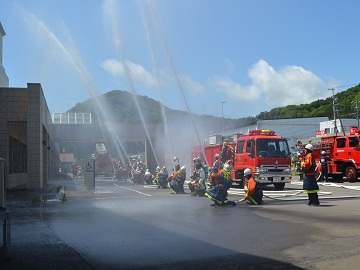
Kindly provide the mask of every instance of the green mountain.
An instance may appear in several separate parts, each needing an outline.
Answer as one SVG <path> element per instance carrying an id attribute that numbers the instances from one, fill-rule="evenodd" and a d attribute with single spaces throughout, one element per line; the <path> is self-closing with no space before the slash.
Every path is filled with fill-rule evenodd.
<path id="1" fill-rule="evenodd" d="M 117 123 L 135 123 L 140 124 L 142 123 L 141 116 L 137 108 L 140 107 L 141 113 L 145 123 L 152 124 L 157 124 L 161 123 L 163 119 L 163 115 L 160 102 L 146 96 L 136 96 L 138 106 L 136 105 L 133 94 L 126 91 L 118 90 L 114 90 L 100 96 L 96 99 L 93 98 L 81 103 L 78 103 L 67 112 L 90 112 L 92 115 L 93 122 L 101 122 L 104 117 L 102 115 L 102 111 L 98 105 L 106 107 L 113 117 L 113 121 Z M 215 131 L 221 129 L 222 125 L 222 118 L 209 115 L 198 115 L 192 114 L 191 116 L 196 123 L 200 122 L 205 123 L 211 130 Z M 249 125 L 256 123 L 256 119 L 253 117 L 246 117 L 244 118 L 235 119 L 225 118 L 224 121 L 224 126 L 231 128 L 231 129 Z M 184 111 L 174 110 L 164 106 L 164 113 L 166 116 L 167 121 L 174 121 L 185 117 L 189 118 L 189 113 Z"/>
<path id="2" fill-rule="evenodd" d="M 96 99 L 93 98 L 81 103 L 78 103 L 67 112 L 88 112 L 92 113 L 94 122 L 101 122 L 104 117 L 102 112 L 96 104 L 100 104 L 108 109 L 114 117 L 113 121 L 120 123 L 142 123 L 141 117 L 137 108 L 140 107 L 144 122 L 150 124 L 160 124 L 163 120 L 163 116 L 160 102 L 145 96 L 136 96 L 138 106 L 136 105 L 133 95 L 126 91 L 118 90 L 114 90 L 100 96 Z M 272 119 L 317 117 L 326 116 L 333 120 L 333 100 L 331 96 L 330 98 L 316 100 L 308 104 L 290 105 L 283 107 L 274 108 L 269 111 L 263 112 L 254 117 L 247 117 L 236 119 L 225 118 L 222 124 L 222 118 L 209 115 L 191 115 L 192 119 L 196 122 L 206 123 L 206 126 L 213 131 L 220 130 L 223 124 L 230 129 L 234 129 L 255 124 L 257 120 L 267 120 Z M 360 84 L 335 95 L 338 112 L 337 117 L 346 118 L 356 118 L 356 100 L 360 100 L 359 96 L 360 90 Z M 190 116 L 186 111 L 174 110 L 164 106 L 164 112 L 168 122 Z"/>

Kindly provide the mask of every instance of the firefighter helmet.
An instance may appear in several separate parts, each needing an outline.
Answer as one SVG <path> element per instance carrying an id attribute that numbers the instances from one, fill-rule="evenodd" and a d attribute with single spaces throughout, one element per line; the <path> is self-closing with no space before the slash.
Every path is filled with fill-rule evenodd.
<path id="1" fill-rule="evenodd" d="M 247 167 L 244 171 L 244 177 L 247 176 L 251 175 L 252 173 L 252 171 L 248 168 Z"/>
<path id="2" fill-rule="evenodd" d="M 321 153 L 322 155 L 326 155 L 324 154 L 327 152 L 323 151 Z"/>
<path id="3" fill-rule="evenodd" d="M 313 149 L 313 145 L 312 144 L 308 144 L 305 146 L 305 150 L 306 149 L 310 151 L 314 150 Z"/>
<path id="4" fill-rule="evenodd" d="M 181 167 L 181 170 L 185 173 L 186 172 L 186 168 L 185 165 Z"/>
<path id="5" fill-rule="evenodd" d="M 160 173 L 163 174 L 168 174 L 166 167 L 165 166 L 161 169 Z"/>
<path id="6" fill-rule="evenodd" d="M 225 170 L 229 170 L 230 166 L 228 163 L 225 163 L 223 166 L 224 171 Z"/>

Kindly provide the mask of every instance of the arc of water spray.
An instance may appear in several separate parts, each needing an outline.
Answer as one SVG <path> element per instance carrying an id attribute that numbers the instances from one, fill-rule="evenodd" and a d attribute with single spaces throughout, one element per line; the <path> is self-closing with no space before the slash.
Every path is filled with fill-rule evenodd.
<path id="1" fill-rule="evenodd" d="M 136 105 L 140 117 L 146 133 L 146 135 L 149 141 L 151 149 L 152 149 L 157 165 L 158 167 L 159 165 L 159 164 L 155 150 L 152 143 L 148 129 L 147 129 L 145 121 L 140 107 L 136 96 L 137 96 L 133 81 L 131 77 L 130 71 L 123 58 L 121 61 L 121 63 L 122 65 L 128 80 L 133 96 L 134 101 Z"/>
<path id="2" fill-rule="evenodd" d="M 55 34 L 51 32 L 45 24 L 34 15 L 32 15 L 32 18 L 35 19 L 43 30 L 55 43 L 63 52 L 70 62 L 79 73 L 81 77 L 85 83 L 91 95 L 97 104 L 97 106 L 95 106 L 95 110 L 99 109 L 103 116 L 108 116 L 107 112 L 102 107 L 98 100 L 96 99 L 97 93 L 96 89 L 87 70 L 80 59 L 76 54 L 77 63 L 74 58 L 55 35 Z M 118 147 L 119 144 L 125 154 L 129 162 L 128 156 L 119 138 L 114 130 L 112 126 L 106 123 L 107 127 L 110 129 L 111 133 L 116 139 L 118 143 L 115 145 L 122 161 L 125 166 L 123 157 L 121 151 Z M 101 129 L 103 136 L 105 135 L 101 127 Z"/>
<path id="3" fill-rule="evenodd" d="M 160 165 L 159 164 L 157 156 L 151 139 L 144 119 L 142 112 L 137 99 L 136 96 L 137 96 L 135 88 L 132 77 L 131 76 L 131 72 L 127 65 L 126 66 L 126 61 L 124 55 L 124 51 L 121 47 L 121 43 L 119 38 L 118 37 L 118 33 L 120 33 L 119 29 L 115 29 L 115 26 L 119 24 L 116 19 L 114 13 L 113 14 L 114 10 L 113 8 L 110 12 L 109 16 L 112 21 L 113 32 L 114 36 L 113 35 L 115 45 L 117 48 L 120 54 L 120 62 L 129 84 L 133 95 L 134 102 L 136 106 L 139 113 L 140 118 L 143 125 L 153 153 L 158 167 Z"/>
<path id="4" fill-rule="evenodd" d="M 151 1 L 148 0 L 147 3 L 151 12 L 154 21 L 156 25 L 159 32 L 161 38 L 161 42 L 162 42 L 169 62 L 175 77 L 179 88 L 181 93 L 192 123 L 192 124 L 197 136 L 198 142 L 201 148 L 201 151 L 207 164 L 210 165 L 206 157 L 204 148 L 200 139 L 198 131 L 194 121 L 193 116 L 189 107 L 184 91 L 183 87 L 176 70 L 175 65 L 170 55 L 171 55 L 169 49 L 165 40 L 163 32 L 154 8 Z"/>
<path id="5" fill-rule="evenodd" d="M 145 16 L 144 5 L 141 5 L 142 14 L 145 27 L 146 31 L 146 34 L 148 42 L 150 48 L 151 58 L 155 72 L 157 80 L 157 89 L 160 95 L 161 112 L 163 121 L 164 121 L 164 125 L 165 139 L 166 137 L 171 157 L 172 156 L 174 156 L 173 153 L 171 144 L 170 140 L 169 131 L 166 114 L 165 113 L 162 87 L 161 86 L 161 81 L 160 76 L 158 71 L 158 67 L 154 53 L 154 49 L 152 45 L 151 33 L 149 29 L 147 21 Z"/>

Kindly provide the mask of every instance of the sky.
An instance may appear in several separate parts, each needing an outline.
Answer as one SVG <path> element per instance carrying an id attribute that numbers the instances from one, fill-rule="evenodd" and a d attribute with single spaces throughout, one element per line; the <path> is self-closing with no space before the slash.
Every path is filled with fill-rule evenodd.
<path id="1" fill-rule="evenodd" d="M 65 112 L 80 102 L 114 90 L 123 90 L 155 99 L 172 109 L 187 111 L 200 115 L 211 115 L 233 119 L 257 115 L 261 112 L 288 105 L 307 103 L 332 96 L 331 88 L 335 88 L 335 94 L 360 83 L 360 15 L 360 0 L 301 0 L 226 0 L 222 1 L 208 0 L 156 0 L 152 1 L 108 0 L 0 0 L 0 21 L 6 33 L 3 39 L 3 65 L 9 78 L 9 87 L 27 87 L 27 83 L 41 83 L 50 112 Z"/>

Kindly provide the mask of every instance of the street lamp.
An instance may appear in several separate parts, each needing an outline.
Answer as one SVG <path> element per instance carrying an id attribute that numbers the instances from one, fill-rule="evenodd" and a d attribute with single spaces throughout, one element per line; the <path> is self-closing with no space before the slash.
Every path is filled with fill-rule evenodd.
<path id="1" fill-rule="evenodd" d="M 222 131 L 224 134 L 224 122 L 223 109 L 223 104 L 227 102 L 223 101 L 222 102 Z"/>

